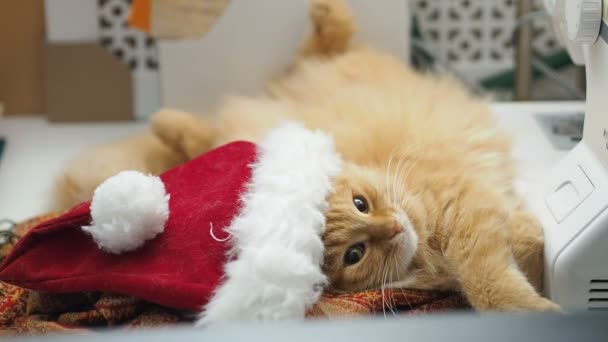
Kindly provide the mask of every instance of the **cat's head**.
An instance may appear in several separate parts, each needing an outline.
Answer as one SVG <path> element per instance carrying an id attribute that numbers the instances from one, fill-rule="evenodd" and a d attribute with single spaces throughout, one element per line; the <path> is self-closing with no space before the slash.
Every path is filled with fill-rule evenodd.
<path id="1" fill-rule="evenodd" d="M 407 277 L 408 268 L 412 262 L 417 250 L 418 236 L 402 204 L 398 206 L 397 202 L 403 203 L 403 194 L 394 191 L 392 179 L 384 173 L 372 168 L 367 168 L 348 164 L 340 175 L 336 178 L 334 191 L 328 198 L 329 208 L 326 215 L 327 223 L 323 239 L 325 247 L 324 270 L 330 281 L 332 288 L 339 291 L 357 291 L 380 287 L 392 281 L 400 281 Z"/>

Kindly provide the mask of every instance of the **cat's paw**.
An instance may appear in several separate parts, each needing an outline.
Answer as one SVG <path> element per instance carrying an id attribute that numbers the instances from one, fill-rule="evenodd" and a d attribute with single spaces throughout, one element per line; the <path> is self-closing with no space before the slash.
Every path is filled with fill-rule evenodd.
<path id="1" fill-rule="evenodd" d="M 330 56 L 342 53 L 348 50 L 352 36 L 356 30 L 356 25 L 352 13 L 345 0 L 311 0 L 310 15 L 310 19 L 314 29 L 310 37 L 299 52 L 304 56 Z"/>
<path id="2" fill-rule="evenodd" d="M 508 305 L 504 308 L 505 311 L 528 312 L 536 312 L 555 313 L 559 313 L 563 312 L 560 306 L 548 299 L 539 296 L 539 297 L 532 298 Z"/>
<path id="3" fill-rule="evenodd" d="M 151 115 L 150 120 L 150 128 L 153 134 L 174 151 L 182 153 L 181 141 L 183 140 L 185 122 L 189 121 L 188 114 L 168 109 L 162 109 Z"/>
<path id="4" fill-rule="evenodd" d="M 533 311 L 534 310 L 540 312 L 559 313 L 563 313 L 563 311 L 561 307 L 557 304 L 545 298 L 540 298 L 534 305 Z"/>
<path id="5" fill-rule="evenodd" d="M 168 109 L 162 109 L 152 115 L 150 121 L 150 127 L 153 133 L 162 141 L 174 150 L 182 153 L 189 158 L 193 158 L 206 151 L 212 143 L 214 135 L 214 130 L 212 126 L 202 118 L 190 113 Z"/>
<path id="6" fill-rule="evenodd" d="M 330 17 L 331 11 L 332 10 L 330 6 L 331 1 L 323 0 L 313 0 L 310 12 L 311 18 L 315 26 L 322 26 L 323 23 L 327 22 Z"/>
<path id="7" fill-rule="evenodd" d="M 187 126 L 194 120 L 194 116 L 192 114 L 176 110 L 168 109 L 162 109 L 151 115 L 150 122 L 150 127 L 154 133 L 161 137 L 170 139 L 171 140 L 177 140 Z"/>
<path id="8" fill-rule="evenodd" d="M 315 27 L 322 32 L 329 32 L 336 31 L 336 29 L 346 26 L 350 27 L 353 21 L 352 14 L 348 6 L 344 0 L 313 0 L 312 3 L 310 12 L 311 18 Z"/>
<path id="9" fill-rule="evenodd" d="M 530 295 L 524 295 L 515 297 L 496 299 L 491 302 L 485 301 L 474 303 L 476 302 L 471 303 L 476 310 L 481 311 L 513 312 L 535 312 L 558 313 L 563 312 L 559 305 L 546 298 L 542 297 L 537 294 L 532 294 Z"/>

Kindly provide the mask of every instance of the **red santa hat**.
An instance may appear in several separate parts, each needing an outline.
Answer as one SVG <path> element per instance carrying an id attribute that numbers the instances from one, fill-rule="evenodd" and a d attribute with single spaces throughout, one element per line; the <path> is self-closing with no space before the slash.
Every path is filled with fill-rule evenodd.
<path id="1" fill-rule="evenodd" d="M 323 247 L 321 239 L 325 224 L 326 197 L 332 189 L 332 179 L 341 169 L 341 160 L 329 135 L 289 122 L 271 131 L 259 145 L 247 142 L 235 142 L 219 148 L 157 177 L 133 171 L 124 171 L 110 178 L 98 187 L 91 202 L 83 203 L 62 216 L 36 227 L 21 240 L 0 267 L 0 280 L 36 290 L 57 292 L 100 291 L 124 293 L 170 307 L 202 310 L 200 323 L 228 320 L 302 319 L 307 310 L 318 298 L 326 280 L 321 270 Z"/>

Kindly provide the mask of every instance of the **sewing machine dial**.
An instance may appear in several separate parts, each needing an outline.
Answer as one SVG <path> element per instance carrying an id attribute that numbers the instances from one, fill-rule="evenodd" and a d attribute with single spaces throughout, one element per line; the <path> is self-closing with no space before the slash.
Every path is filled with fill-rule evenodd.
<path id="1" fill-rule="evenodd" d="M 564 12 L 568 37 L 572 41 L 581 44 L 589 44 L 595 42 L 599 34 L 602 15 L 602 0 L 568 0 L 564 2 Z"/>

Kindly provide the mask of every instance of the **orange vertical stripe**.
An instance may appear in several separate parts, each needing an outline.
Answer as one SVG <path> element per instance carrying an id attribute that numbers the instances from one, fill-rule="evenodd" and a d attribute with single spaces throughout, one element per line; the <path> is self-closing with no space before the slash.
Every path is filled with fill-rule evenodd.
<path id="1" fill-rule="evenodd" d="M 141 30 L 145 32 L 149 33 L 151 28 L 151 0 L 134 0 L 132 6 L 130 15 L 128 21 L 130 26 Z"/>

